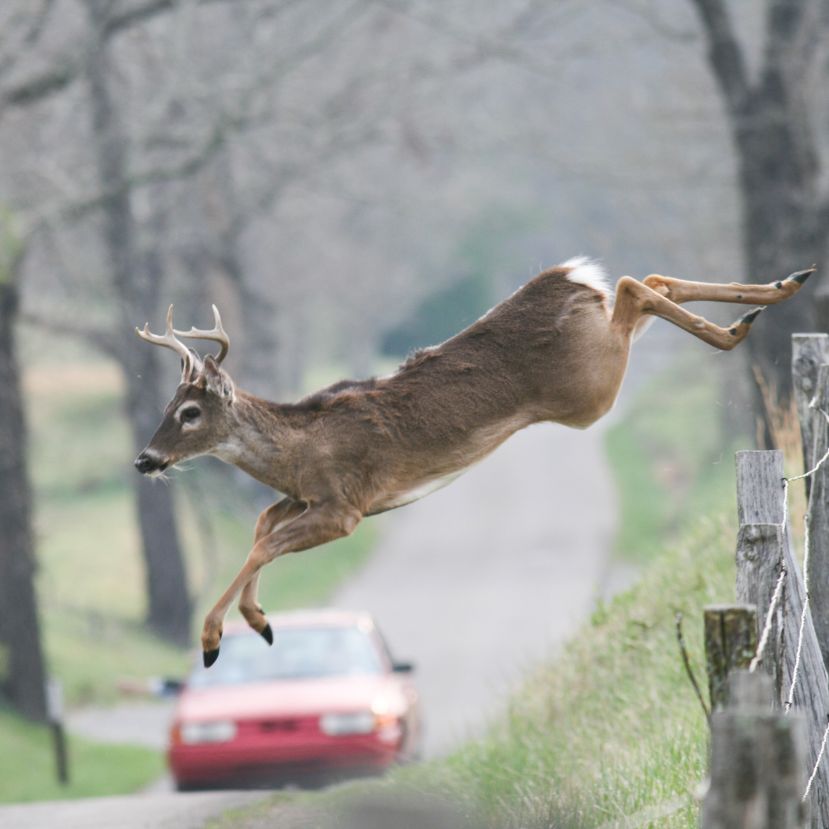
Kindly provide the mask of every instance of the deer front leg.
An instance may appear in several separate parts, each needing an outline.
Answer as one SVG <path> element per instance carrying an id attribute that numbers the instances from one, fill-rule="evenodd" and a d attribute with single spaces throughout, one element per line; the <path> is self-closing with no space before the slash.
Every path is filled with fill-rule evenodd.
<path id="1" fill-rule="evenodd" d="M 307 509 L 307 504 L 286 497 L 265 509 L 258 517 L 254 533 L 254 544 L 272 533 L 277 527 L 297 518 Z M 242 589 L 239 602 L 239 609 L 249 626 L 263 637 L 269 645 L 273 643 L 273 633 L 264 611 L 257 598 L 259 579 L 261 573 L 257 573 Z"/>
<path id="2" fill-rule="evenodd" d="M 281 525 L 255 543 L 239 573 L 210 612 L 206 616 L 201 637 L 205 667 L 210 667 L 218 657 L 224 617 L 236 596 L 259 572 L 261 568 L 283 554 L 309 549 L 350 534 L 356 527 L 362 517 L 361 513 L 350 505 L 332 501 L 324 501 L 308 505 L 304 512 L 294 519 Z"/>

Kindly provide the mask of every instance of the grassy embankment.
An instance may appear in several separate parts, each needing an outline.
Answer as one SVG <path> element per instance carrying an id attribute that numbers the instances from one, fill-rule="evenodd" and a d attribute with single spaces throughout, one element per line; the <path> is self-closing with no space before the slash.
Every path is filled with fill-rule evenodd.
<path id="1" fill-rule="evenodd" d="M 735 522 L 732 446 L 725 452 L 716 413 L 717 385 L 709 373 L 703 380 L 682 366 L 643 392 L 628 414 L 608 433 L 608 448 L 622 497 L 623 512 L 619 538 L 620 553 L 643 562 L 650 559 L 640 584 L 600 608 L 558 659 L 532 676 L 485 738 L 467 744 L 445 760 L 395 772 L 380 784 L 363 784 L 321 796 L 303 796 L 308 808 L 337 811 L 342 799 L 373 790 L 427 792 L 462 806 L 478 826 L 536 829 L 597 826 L 638 814 L 630 826 L 688 829 L 696 826 L 695 786 L 704 778 L 707 727 L 679 659 L 674 629 L 674 612 L 684 613 L 686 638 L 692 661 L 702 675 L 701 609 L 705 604 L 733 599 Z M 281 795 L 271 803 L 219 825 L 265 826 L 296 797 Z M 643 813 L 655 807 L 665 815 L 645 819 Z"/>
<path id="2" fill-rule="evenodd" d="M 36 363 L 25 375 L 30 433 L 30 456 L 36 503 L 36 532 L 39 568 L 38 587 L 45 647 L 50 674 L 62 681 L 68 704 L 115 702 L 118 679 L 163 675 L 180 677 L 187 671 L 192 654 L 165 644 L 142 628 L 145 605 L 142 567 L 132 496 L 132 448 L 122 408 L 122 386 L 117 372 L 107 364 L 80 361 L 75 364 Z M 20 721 L 8 712 L 0 711 L 0 744 L 6 748 L 0 761 L 0 801 L 113 793 L 133 790 L 159 774 L 163 759 L 155 752 L 132 748 L 101 747 L 70 738 L 74 783 L 66 789 L 51 785 L 52 761 L 46 730 Z M 250 542 L 257 511 L 240 497 L 237 484 L 193 471 L 183 474 L 176 496 L 193 595 L 198 596 L 194 635 L 200 615 L 221 592 L 244 561 Z M 260 596 L 266 609 L 277 610 L 322 603 L 336 585 L 366 559 L 374 535 L 369 521 L 351 537 L 303 555 L 285 557 L 263 574 Z"/>

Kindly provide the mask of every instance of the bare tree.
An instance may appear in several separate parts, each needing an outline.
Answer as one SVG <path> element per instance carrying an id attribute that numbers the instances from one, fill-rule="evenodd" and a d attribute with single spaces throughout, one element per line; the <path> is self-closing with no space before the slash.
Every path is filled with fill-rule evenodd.
<path id="1" fill-rule="evenodd" d="M 702 25 L 708 48 L 708 62 L 722 96 L 738 164 L 738 185 L 742 217 L 742 237 L 746 273 L 756 280 L 782 278 L 789 270 L 827 261 L 829 250 L 829 192 L 819 189 L 824 167 L 815 115 L 823 110 L 822 94 L 825 88 L 824 45 L 829 37 L 829 13 L 824 3 L 813 0 L 766 0 L 765 38 L 755 73 L 750 70 L 749 36 L 739 37 L 732 9 L 725 0 L 692 0 Z M 751 355 L 765 375 L 784 393 L 789 391 L 790 334 L 817 321 L 805 322 L 802 307 L 782 307 L 763 337 L 750 342 Z"/>
<path id="2" fill-rule="evenodd" d="M 0 672 L 0 688 L 11 704 L 21 713 L 36 720 L 46 720 L 45 672 L 34 583 L 34 542 L 31 524 L 32 508 L 31 489 L 26 467 L 26 436 L 22 396 L 15 344 L 15 323 L 19 298 L 18 281 L 25 248 L 3 227 L 0 271 L 0 490 L 3 494 L 0 500 L 0 611 L 0 646 L 5 655 Z"/>

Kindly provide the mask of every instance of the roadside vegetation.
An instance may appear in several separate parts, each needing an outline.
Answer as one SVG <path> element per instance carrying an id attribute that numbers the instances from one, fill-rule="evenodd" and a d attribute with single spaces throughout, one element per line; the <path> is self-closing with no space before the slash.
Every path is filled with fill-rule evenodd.
<path id="1" fill-rule="evenodd" d="M 132 494 L 132 449 L 121 407 L 123 397 L 118 373 L 106 363 L 90 361 L 82 354 L 59 364 L 38 360 L 25 376 L 30 413 L 29 440 L 35 497 L 41 621 L 50 675 L 62 682 L 67 705 L 104 704 L 118 701 L 118 681 L 157 676 L 181 677 L 188 671 L 194 653 L 165 643 L 144 629 L 145 591 Z M 19 750 L 6 752 L 6 766 L 0 766 L 0 803 L 34 797 L 70 797 L 133 791 L 158 776 L 164 766 L 160 753 L 135 748 L 117 748 L 70 739 L 70 755 L 78 778 L 70 787 L 49 789 L 48 781 L 55 779 L 48 730 L 0 713 L 0 746 L 17 746 Z M 258 508 L 244 499 L 242 487 L 222 469 L 202 470 L 210 462 L 198 461 L 186 477 L 177 494 L 192 591 L 197 598 L 192 637 L 195 646 L 200 618 L 238 571 L 249 548 Z M 371 522 L 364 523 L 353 536 L 304 554 L 282 558 L 263 574 L 259 595 L 264 606 L 272 611 L 323 603 L 339 583 L 366 560 L 374 541 Z M 112 766 L 106 774 L 97 774 L 98 767 Z M 43 776 L 32 772 L 43 767 Z"/>
<path id="2" fill-rule="evenodd" d="M 701 377 L 698 353 L 694 358 L 680 358 L 672 367 L 642 389 L 624 414 L 607 432 L 606 447 L 616 481 L 620 502 L 620 523 L 616 543 L 616 554 L 629 562 L 642 565 L 661 555 L 667 545 L 677 542 L 704 516 L 736 511 L 736 495 L 734 487 L 734 452 L 750 443 L 724 434 L 723 421 L 724 414 L 723 385 L 716 370 L 707 370 Z"/>
<path id="3" fill-rule="evenodd" d="M 590 621 L 556 660 L 530 677 L 483 739 L 470 742 L 444 760 L 397 771 L 380 783 L 363 783 L 320 796 L 298 796 L 310 807 L 337 812 L 344 798 L 359 797 L 374 789 L 425 793 L 461 806 L 477 826 L 535 829 L 601 827 L 637 815 L 631 825 L 676 829 L 691 829 L 697 825 L 696 788 L 705 775 L 707 725 L 684 671 L 675 636 L 675 613 L 683 613 L 686 644 L 698 675 L 704 683 L 701 613 L 704 605 L 733 598 L 736 525 L 732 450 L 738 442 L 724 439 L 716 413 L 716 381 L 682 365 L 644 391 L 608 435 L 609 453 L 622 497 L 623 511 L 619 539 L 619 552 L 643 564 L 643 577 L 631 590 L 598 607 Z M 297 798 L 280 795 L 271 803 L 234 816 L 234 826 L 258 827 L 294 811 L 287 803 Z M 677 472 L 670 478 L 663 470 L 669 465 Z"/>
<path id="4" fill-rule="evenodd" d="M 159 752 L 134 746 L 100 745 L 67 735 L 67 750 L 70 761 L 70 782 L 65 787 L 57 782 L 51 735 L 48 729 L 28 722 L 10 712 L 0 710 L 0 742 L 4 748 L 0 755 L 0 802 L 20 802 L 98 796 L 135 791 L 163 774 L 164 760 Z"/>

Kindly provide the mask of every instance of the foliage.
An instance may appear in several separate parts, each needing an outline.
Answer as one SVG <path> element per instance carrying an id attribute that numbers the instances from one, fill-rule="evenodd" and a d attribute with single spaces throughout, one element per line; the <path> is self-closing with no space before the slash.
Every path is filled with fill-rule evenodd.
<path id="1" fill-rule="evenodd" d="M 70 781 L 66 787 L 57 783 L 51 733 L 48 727 L 32 724 L 0 709 L 0 743 L 3 747 L 0 757 L 0 802 L 13 802 L 98 796 L 131 792 L 157 778 L 163 772 L 163 762 L 159 752 L 130 746 L 98 745 L 69 735 L 67 741 Z"/>

